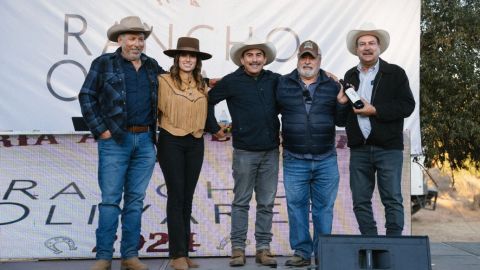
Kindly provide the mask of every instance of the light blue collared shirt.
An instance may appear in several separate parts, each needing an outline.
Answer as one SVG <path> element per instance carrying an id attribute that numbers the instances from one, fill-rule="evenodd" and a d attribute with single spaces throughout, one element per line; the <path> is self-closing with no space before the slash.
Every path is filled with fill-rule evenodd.
<path id="1" fill-rule="evenodd" d="M 380 61 L 377 61 L 377 63 L 366 71 L 362 71 L 362 65 L 360 64 L 357 65 L 357 69 L 359 70 L 359 76 L 360 82 L 358 92 L 359 95 L 370 103 L 371 103 L 373 89 L 375 76 L 377 75 L 379 69 L 379 65 Z M 370 120 L 368 116 L 357 115 L 359 126 L 363 135 L 366 140 L 370 134 L 371 130 L 371 125 Z"/>

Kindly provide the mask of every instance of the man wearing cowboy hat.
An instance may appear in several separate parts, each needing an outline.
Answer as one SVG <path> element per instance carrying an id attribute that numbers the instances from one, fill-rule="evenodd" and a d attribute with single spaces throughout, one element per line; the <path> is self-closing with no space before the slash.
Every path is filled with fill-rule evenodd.
<path id="1" fill-rule="evenodd" d="M 321 50 L 317 44 L 309 39 L 300 45 L 298 53 L 297 68 L 289 74 L 280 77 L 276 93 L 276 97 L 282 120 L 283 170 L 285 192 L 287 201 L 290 246 L 294 251 L 293 257 L 286 261 L 285 265 L 299 267 L 311 265 L 311 253 L 317 254 L 319 235 L 331 233 L 332 227 L 334 205 L 338 189 L 339 177 L 335 144 L 335 126 L 344 126 L 348 100 L 339 84 L 329 77 L 321 67 Z M 313 240 L 309 228 L 309 220 L 310 204 L 314 231 Z"/>
<path id="2" fill-rule="evenodd" d="M 399 66 L 388 63 L 378 56 L 388 48 L 390 39 L 388 32 L 376 28 L 371 24 L 365 24 L 357 30 L 353 30 L 348 33 L 346 40 L 348 50 L 354 55 L 358 56 L 360 63 L 346 72 L 344 78 L 346 82 L 354 85 L 365 106 L 360 109 L 351 108 L 347 116 L 346 130 L 350 149 L 350 185 L 352 193 L 353 209 L 362 235 L 378 235 L 377 228 L 373 215 L 371 200 L 376 180 L 382 203 L 385 207 L 386 229 L 386 235 L 401 235 L 404 224 L 404 217 L 401 190 L 401 183 L 403 156 L 403 121 L 414 111 L 415 103 L 405 71 Z"/>
<path id="3" fill-rule="evenodd" d="M 121 254 L 121 269 L 126 270 L 147 270 L 147 266 L 139 261 L 137 249 L 140 237 L 143 202 L 148 184 L 152 175 L 156 159 L 154 146 L 157 111 L 157 103 L 158 73 L 165 73 L 155 60 L 142 53 L 145 43 L 152 30 L 136 16 L 128 16 L 108 29 L 107 34 L 109 40 L 117 43 L 121 46 L 113 53 L 104 54 L 93 61 L 79 95 L 79 99 L 83 116 L 91 132 L 97 140 L 99 160 L 98 173 L 98 181 L 101 192 L 101 202 L 99 206 L 99 218 L 96 233 L 96 262 L 91 270 L 110 270 L 114 243 L 118 225 L 118 218 L 121 214 L 122 225 Z M 123 208 L 119 205 L 123 196 Z"/>
<path id="4" fill-rule="evenodd" d="M 223 100 L 227 100 L 227 105 L 232 118 L 233 156 L 234 199 L 232 203 L 231 220 L 231 233 L 232 255 L 230 266 L 243 266 L 245 262 L 245 251 L 248 226 L 248 218 L 249 204 L 254 190 L 257 204 L 255 228 L 256 250 L 256 262 L 263 265 L 276 266 L 276 261 L 270 253 L 271 232 L 274 201 L 276 194 L 278 180 L 279 144 L 279 122 L 275 104 L 275 97 L 274 93 L 279 75 L 262 68 L 274 60 L 276 55 L 276 49 L 271 42 L 263 43 L 251 37 L 247 42 L 235 44 L 230 51 L 231 59 L 239 68 L 219 81 L 215 87 L 209 91 L 209 114 L 207 126 L 218 137 L 224 137 L 223 131 L 217 123 L 214 114 L 214 105 Z"/>

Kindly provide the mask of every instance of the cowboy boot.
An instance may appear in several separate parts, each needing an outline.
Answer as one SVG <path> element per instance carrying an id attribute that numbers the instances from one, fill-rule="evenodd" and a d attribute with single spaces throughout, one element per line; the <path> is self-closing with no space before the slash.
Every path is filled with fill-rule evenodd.
<path id="1" fill-rule="evenodd" d="M 172 261 L 170 263 L 170 267 L 176 270 L 187 270 L 189 267 L 186 257 L 180 257 L 178 258 L 172 259 Z"/>
<path id="2" fill-rule="evenodd" d="M 232 251 L 232 255 L 229 264 L 232 267 L 242 266 L 245 265 L 246 261 L 245 254 L 244 250 L 240 249 L 235 249 Z"/>
<path id="3" fill-rule="evenodd" d="M 199 266 L 199 264 L 195 262 L 191 259 L 188 257 L 187 256 L 186 260 L 189 268 L 198 268 Z"/>
<path id="4" fill-rule="evenodd" d="M 110 260 L 100 259 L 98 261 L 97 259 L 95 263 L 91 268 L 91 270 L 111 270 L 111 262 Z"/>
<path id="5" fill-rule="evenodd" d="M 121 270 L 149 270 L 148 266 L 145 264 L 141 263 L 138 257 L 131 257 L 133 258 L 126 259 L 122 259 L 121 264 Z"/>
<path id="6" fill-rule="evenodd" d="M 261 249 L 263 250 L 258 250 L 256 253 L 256 263 L 263 264 L 261 265 L 275 267 L 277 266 L 277 263 L 270 251 L 269 249 Z"/>

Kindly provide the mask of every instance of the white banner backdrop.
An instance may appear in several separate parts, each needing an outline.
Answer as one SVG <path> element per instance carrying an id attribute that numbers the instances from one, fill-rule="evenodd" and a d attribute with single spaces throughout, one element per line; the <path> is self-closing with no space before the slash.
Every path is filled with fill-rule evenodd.
<path id="1" fill-rule="evenodd" d="M 98 212 L 97 205 L 100 201 L 100 193 L 97 182 L 97 145 L 91 135 L 48 135 L 0 135 L 0 260 L 42 258 L 94 258 L 95 232 L 98 221 Z M 195 193 L 192 212 L 192 239 L 190 247 L 190 256 L 230 256 L 230 218 L 233 183 L 231 168 L 232 149 L 230 140 L 225 142 L 212 141 L 210 136 L 205 136 L 205 156 L 201 174 Z M 147 191 L 142 220 L 142 240 L 139 251 L 140 256 L 168 257 L 168 237 L 166 219 L 166 188 L 160 168 L 157 164 Z M 337 131 L 336 143 L 340 180 L 334 212 L 333 234 L 359 234 L 352 208 L 351 194 L 348 180 L 349 150 L 346 146 L 346 136 L 344 131 Z M 274 237 L 271 246 L 273 252 L 278 255 L 291 255 L 288 239 L 288 221 L 282 173 L 280 169 L 277 197 L 275 201 L 272 229 Z M 402 192 L 404 200 L 405 218 L 404 235 L 411 235 L 410 198 L 410 169 L 408 136 L 406 135 L 402 180 Z M 255 252 L 254 227 L 255 223 L 255 201 L 251 200 L 249 216 L 249 230 L 247 238 L 247 253 L 252 256 Z M 384 234 L 384 211 L 378 194 L 376 191 L 372 203 L 380 234 Z M 119 256 L 120 245 L 118 239 L 114 246 L 116 251 L 114 256 Z M 121 229 L 117 236 L 121 239 Z"/>
<path id="2" fill-rule="evenodd" d="M 412 154 L 421 153 L 418 99 L 419 91 L 420 0 L 399 1 L 395 0 L 370 0 L 362 1 L 340 0 L 184 0 L 45 0 L 41 1 L 21 0 L 2 0 L 0 12 L 0 34 L 4 37 L 0 43 L 2 65 L 0 69 L 0 132 L 5 134 L 52 133 L 73 133 L 72 117 L 81 115 L 77 97 L 80 87 L 93 59 L 103 53 L 113 51 L 117 45 L 108 41 L 106 31 L 113 23 L 128 15 L 138 15 L 153 28 L 153 33 L 147 41 L 146 53 L 156 59 L 167 71 L 172 62 L 162 51 L 174 47 L 179 36 L 192 36 L 200 39 L 202 50 L 213 54 L 213 59 L 204 62 L 204 70 L 208 77 L 221 77 L 237 68 L 229 58 L 229 50 L 234 43 L 244 40 L 251 34 L 262 40 L 272 41 L 277 47 L 277 59 L 266 68 L 284 74 L 289 72 L 296 67 L 296 50 L 302 41 L 312 39 L 320 45 L 323 53 L 322 68 L 342 77 L 346 70 L 357 64 L 358 59 L 347 51 L 345 40 L 348 31 L 368 21 L 389 32 L 391 37 L 390 47 L 382 56 L 386 61 L 397 64 L 405 69 L 417 101 L 417 106 L 413 115 L 406 120 L 405 129 L 412 134 Z"/>

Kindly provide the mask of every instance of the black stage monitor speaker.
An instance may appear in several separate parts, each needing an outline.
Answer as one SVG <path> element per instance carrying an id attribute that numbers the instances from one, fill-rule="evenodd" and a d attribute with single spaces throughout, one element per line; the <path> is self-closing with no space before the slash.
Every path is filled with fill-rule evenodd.
<path id="1" fill-rule="evenodd" d="M 89 129 L 84 120 L 83 117 L 72 117 L 72 120 L 75 132 L 76 131 L 89 131 Z"/>
<path id="2" fill-rule="evenodd" d="M 431 263 L 429 241 L 428 236 L 400 236 L 396 237 L 376 236 L 344 235 L 324 235 L 319 237 L 319 245 L 317 257 L 320 270 L 355 270 L 372 269 L 377 270 L 381 269 L 398 270 L 431 270 Z"/>

